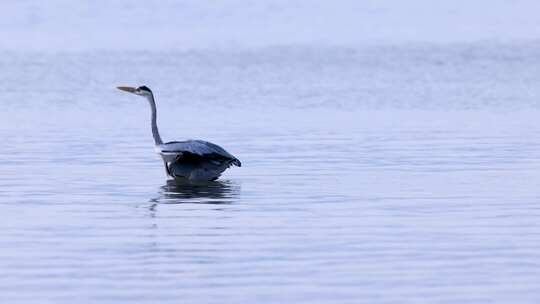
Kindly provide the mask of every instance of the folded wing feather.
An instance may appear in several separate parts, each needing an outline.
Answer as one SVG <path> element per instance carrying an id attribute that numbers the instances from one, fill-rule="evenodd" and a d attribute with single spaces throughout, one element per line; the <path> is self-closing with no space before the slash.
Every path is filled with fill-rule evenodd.
<path id="1" fill-rule="evenodd" d="M 173 161 L 184 154 L 193 154 L 198 155 L 202 157 L 209 157 L 218 156 L 224 158 L 229 159 L 238 163 L 234 165 L 240 165 L 240 163 L 235 157 L 219 146 L 215 144 L 208 142 L 200 140 L 188 140 L 186 141 L 181 141 L 171 142 L 165 143 L 156 147 L 156 149 L 162 156 L 166 162 Z"/>

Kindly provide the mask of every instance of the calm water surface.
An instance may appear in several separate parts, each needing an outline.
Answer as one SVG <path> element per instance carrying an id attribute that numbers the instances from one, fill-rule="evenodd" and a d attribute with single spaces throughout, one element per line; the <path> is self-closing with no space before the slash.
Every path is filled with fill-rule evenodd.
<path id="1" fill-rule="evenodd" d="M 540 177 L 540 44 L 476 46 L 472 45 L 378 47 L 361 49 L 281 47 L 239 51 L 29 53 L 0 55 L 0 106 L 0 206 L 2 213 L 0 220 L 0 299 L 2 303 L 350 303 L 537 303 L 540 299 L 540 193 L 538 189 Z M 200 138 L 218 143 L 242 160 L 244 167 L 228 170 L 220 181 L 206 185 L 179 185 L 166 181 L 162 163 L 153 150 L 149 122 L 149 108 L 144 100 L 115 90 L 114 86 L 146 84 L 156 91 L 160 129 L 165 140 Z"/>

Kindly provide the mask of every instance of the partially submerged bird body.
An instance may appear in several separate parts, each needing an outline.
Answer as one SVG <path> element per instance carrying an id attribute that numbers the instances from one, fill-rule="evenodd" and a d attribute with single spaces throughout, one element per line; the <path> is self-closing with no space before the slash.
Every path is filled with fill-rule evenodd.
<path id="1" fill-rule="evenodd" d="M 218 145 L 208 142 L 200 140 L 189 140 L 180 142 L 168 142 L 155 147 L 163 159 L 167 175 L 176 179 L 185 179 L 193 181 L 207 181 L 216 179 L 227 169 L 232 166 L 241 166 L 241 162 L 236 158 Z"/>
<path id="2" fill-rule="evenodd" d="M 118 87 L 118 89 L 138 95 L 146 97 L 150 104 L 152 112 L 151 123 L 156 152 L 160 154 L 163 160 L 167 176 L 182 181 L 207 181 L 216 180 L 227 169 L 232 166 L 241 166 L 241 162 L 235 157 L 220 146 L 206 141 L 198 140 L 175 141 L 164 143 L 161 138 L 157 126 L 157 112 L 153 94 L 149 88 L 143 86 L 138 88 L 126 87 Z"/>

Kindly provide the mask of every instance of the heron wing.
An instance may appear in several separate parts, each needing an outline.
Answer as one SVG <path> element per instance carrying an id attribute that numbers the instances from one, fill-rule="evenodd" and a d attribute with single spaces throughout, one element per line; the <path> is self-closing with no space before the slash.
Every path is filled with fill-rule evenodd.
<path id="1" fill-rule="evenodd" d="M 159 153 L 163 156 L 166 161 L 171 161 L 177 158 L 198 156 L 205 159 L 224 160 L 229 160 L 233 165 L 242 166 L 239 160 L 220 146 L 212 143 L 200 140 L 188 140 L 186 141 L 178 141 L 165 143 L 157 147 Z"/>

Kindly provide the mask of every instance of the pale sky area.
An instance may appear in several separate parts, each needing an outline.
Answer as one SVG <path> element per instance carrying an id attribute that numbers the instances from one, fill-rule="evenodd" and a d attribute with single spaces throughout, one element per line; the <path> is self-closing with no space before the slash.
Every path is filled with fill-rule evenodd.
<path id="1" fill-rule="evenodd" d="M 1 49 L 58 50 L 113 49 L 156 50 L 182 49 L 256 47 L 305 44 L 355 46 L 359 45 L 404 43 L 411 42 L 446 43 L 482 41 L 536 40 L 540 38 L 540 1 L 531 0 L 511 1 L 498 0 L 458 1 L 433 1 L 423 0 L 401 1 L 363 1 L 343 0 L 339 1 L 305 0 L 296 1 L 280 0 L 251 1 L 239 0 L 211 1 L 163 1 L 153 0 L 139 1 L 117 0 L 78 1 L 64 0 L 43 1 L 37 0 L 15 1 L 2 2 L 0 22 Z"/>

